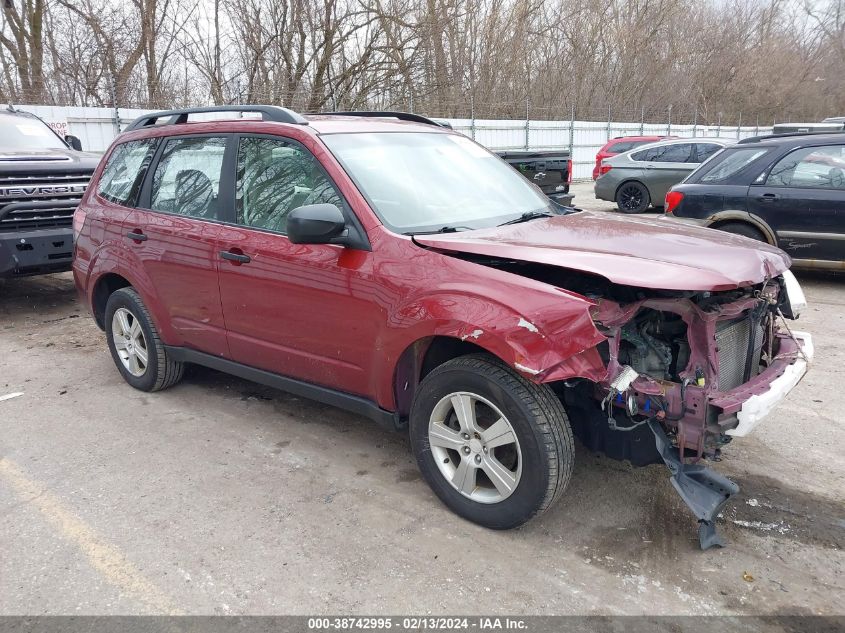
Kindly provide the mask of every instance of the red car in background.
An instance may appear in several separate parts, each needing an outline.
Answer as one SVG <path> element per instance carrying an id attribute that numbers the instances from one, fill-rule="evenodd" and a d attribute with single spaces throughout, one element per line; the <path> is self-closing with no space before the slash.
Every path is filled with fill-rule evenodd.
<path id="1" fill-rule="evenodd" d="M 666 139 L 677 138 L 674 136 L 625 136 L 612 139 L 602 146 L 596 156 L 596 162 L 592 173 L 592 177 L 595 182 L 600 174 L 600 168 L 602 160 L 634 149 L 639 146 Z"/>

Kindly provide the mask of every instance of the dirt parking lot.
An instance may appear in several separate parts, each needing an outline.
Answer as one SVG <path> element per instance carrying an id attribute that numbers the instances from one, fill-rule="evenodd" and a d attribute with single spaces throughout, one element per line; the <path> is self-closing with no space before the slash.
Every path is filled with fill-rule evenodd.
<path id="1" fill-rule="evenodd" d="M 103 335 L 77 301 L 70 274 L 0 282 L 0 394 L 24 392 L 0 405 L 0 614 L 113 614 L 136 613 L 249 614 L 325 613 L 512 614 L 842 614 L 845 601 L 845 414 L 841 411 L 845 369 L 845 277 L 799 273 L 810 303 L 797 326 L 815 336 L 816 360 L 805 380 L 755 433 L 728 446 L 719 468 L 743 488 L 718 523 L 730 546 L 701 553 L 694 521 L 673 490 L 662 465 L 639 469 L 579 450 L 571 487 L 558 505 L 534 523 L 510 532 L 490 532 L 451 515 L 419 477 L 404 436 L 384 432 L 363 418 L 204 369 L 192 368 L 179 386 L 154 395 L 135 391 L 125 384 L 112 364 Z M 586 207 L 590 188 L 578 185 L 575 203 Z"/>

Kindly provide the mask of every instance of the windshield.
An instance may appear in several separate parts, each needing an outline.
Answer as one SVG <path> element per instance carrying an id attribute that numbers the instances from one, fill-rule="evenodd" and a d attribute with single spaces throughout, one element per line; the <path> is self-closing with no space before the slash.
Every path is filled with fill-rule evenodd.
<path id="1" fill-rule="evenodd" d="M 68 148 L 51 129 L 39 119 L 22 116 L 0 116 L 0 148 L 16 150 L 66 149 Z"/>
<path id="2" fill-rule="evenodd" d="M 506 163 L 466 137 L 452 134 L 414 132 L 402 133 L 362 133 L 327 135 L 321 138 L 344 167 L 386 226 L 400 233 L 436 231 L 446 227 L 461 230 L 490 227 L 531 212 L 553 212 L 551 201 Z"/>

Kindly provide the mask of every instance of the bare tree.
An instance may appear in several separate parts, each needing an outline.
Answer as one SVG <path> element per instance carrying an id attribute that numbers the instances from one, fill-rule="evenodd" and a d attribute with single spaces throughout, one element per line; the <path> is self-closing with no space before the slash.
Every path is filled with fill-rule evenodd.
<path id="1" fill-rule="evenodd" d="M 495 117 L 565 118 L 574 110 L 579 118 L 665 118 L 671 105 L 674 118 L 712 122 L 720 119 L 816 118 L 836 112 L 845 99 L 845 76 L 839 70 L 845 61 L 845 0 L 689 0 L 251 0 L 4 0 L 0 33 L 0 96 L 15 100 L 138 107 L 237 102 L 279 103 L 307 111 L 341 108 L 381 108 L 410 109 L 433 115 Z"/>
<path id="2" fill-rule="evenodd" d="M 0 31 L 0 43 L 8 54 L 16 71 L 16 81 L 6 87 L 12 98 L 40 102 L 48 99 L 45 87 L 43 71 L 44 48 L 43 44 L 46 7 L 45 0 L 24 0 L 19 7 L 12 0 L 4 0 L 3 7 L 4 22 Z"/>

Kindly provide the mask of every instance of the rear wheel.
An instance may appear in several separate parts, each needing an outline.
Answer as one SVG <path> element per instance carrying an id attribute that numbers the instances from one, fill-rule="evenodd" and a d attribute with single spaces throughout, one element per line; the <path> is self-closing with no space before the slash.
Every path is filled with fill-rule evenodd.
<path id="1" fill-rule="evenodd" d="M 412 448 L 423 476 L 440 499 L 457 514 L 483 526 L 495 529 L 508 529 L 520 525 L 549 508 L 562 493 L 570 479 L 574 457 L 573 437 L 565 412 L 559 400 L 547 385 L 535 385 L 493 358 L 472 354 L 452 360 L 433 370 L 422 382 L 413 402 L 410 421 Z"/>
<path id="2" fill-rule="evenodd" d="M 766 242 L 764 234 L 757 228 L 749 224 L 742 222 L 730 222 L 714 227 L 716 229 L 746 237 L 759 241 Z"/>
<path id="3" fill-rule="evenodd" d="M 123 378 L 134 388 L 144 391 L 157 391 L 171 386 L 181 380 L 184 370 L 183 363 L 172 360 L 168 355 L 149 312 L 137 292 L 131 288 L 123 288 L 114 292 L 108 299 L 105 314 L 105 321 L 108 345 L 115 363 Z"/>
<path id="4" fill-rule="evenodd" d="M 617 189 L 616 202 L 619 210 L 624 213 L 642 213 L 649 207 L 650 201 L 650 196 L 648 190 L 642 183 L 636 182 L 626 182 Z"/>

